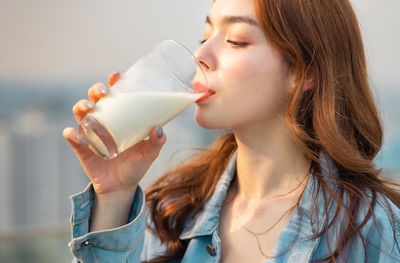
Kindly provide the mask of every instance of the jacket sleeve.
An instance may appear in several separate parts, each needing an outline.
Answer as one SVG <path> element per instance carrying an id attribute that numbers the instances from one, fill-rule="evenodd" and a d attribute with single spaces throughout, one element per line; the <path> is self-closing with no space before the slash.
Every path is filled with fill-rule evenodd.
<path id="1" fill-rule="evenodd" d="M 134 262 L 140 262 L 140 256 L 143 248 L 146 223 L 146 214 L 144 202 L 144 192 L 140 186 L 137 188 L 127 224 L 117 228 L 106 230 L 92 232 L 88 233 L 91 210 L 93 205 L 94 195 L 93 187 L 90 183 L 87 188 L 82 192 L 70 197 L 72 204 L 72 214 L 71 218 L 72 232 L 72 240 L 68 245 L 74 256 L 73 262 L 78 263 L 84 263 L 88 262 L 93 263 L 99 262 L 103 263 Z"/>

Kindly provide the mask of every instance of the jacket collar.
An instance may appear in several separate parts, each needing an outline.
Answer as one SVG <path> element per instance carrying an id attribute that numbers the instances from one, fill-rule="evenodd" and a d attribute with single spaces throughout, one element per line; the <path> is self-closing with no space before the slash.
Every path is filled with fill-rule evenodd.
<path id="1" fill-rule="evenodd" d="M 323 196 L 320 194 L 314 177 L 310 176 L 300 201 L 299 207 L 292 215 L 288 223 L 282 231 L 273 251 L 274 256 L 280 255 L 289 246 L 296 249 L 296 257 L 293 262 L 308 262 L 300 259 L 306 259 L 310 257 L 320 238 L 314 240 L 310 240 L 310 236 L 319 232 L 324 225 L 326 220 L 323 207 L 324 203 Z M 190 239 L 198 236 L 211 235 L 217 228 L 219 223 L 221 208 L 230 184 L 236 172 L 236 168 L 237 152 L 235 152 L 231 158 L 227 167 L 218 182 L 215 190 L 213 194 L 205 204 L 202 210 L 197 214 L 195 218 L 189 217 L 180 236 L 180 239 Z M 337 172 L 333 163 L 327 154 L 321 153 L 321 164 L 322 174 L 329 184 L 334 182 L 328 177 L 336 176 Z M 310 208 L 313 202 L 317 202 L 319 207 L 318 211 L 314 211 L 312 225 L 310 222 Z M 286 253 L 289 256 L 294 254 Z M 292 245 L 291 240 L 295 240 Z M 303 218 L 300 222 L 300 216 Z M 271 256 L 270 260 L 274 260 Z M 269 260 L 266 262 L 274 262 Z M 302 242 L 295 242 L 297 240 Z"/>
<path id="2" fill-rule="evenodd" d="M 316 176 L 311 175 L 309 178 L 298 207 L 291 217 L 289 221 L 282 231 L 275 245 L 271 257 L 264 263 L 281 262 L 310 262 L 314 251 L 320 241 L 321 237 L 314 239 L 310 238 L 321 231 L 325 225 L 327 220 L 324 207 L 326 201 L 328 205 L 328 214 L 331 214 L 332 204 L 332 199 L 329 197 L 325 200 L 318 187 Z M 337 176 L 337 170 L 329 156 L 323 151 L 320 156 L 321 166 L 321 172 L 324 179 L 332 190 L 336 191 L 336 184 L 333 178 Z M 318 208 L 313 211 L 309 208 L 316 202 Z"/>
<path id="3" fill-rule="evenodd" d="M 231 182 L 236 172 L 236 168 L 237 152 L 234 152 L 226 168 L 221 177 L 217 183 L 216 188 L 214 192 L 209 199 L 204 205 L 203 209 L 197 214 L 195 218 L 191 217 L 191 216 L 186 220 L 184 228 L 180 236 L 180 239 L 190 239 L 196 236 L 211 235 L 218 225 L 220 217 L 220 213 L 222 205 Z"/>

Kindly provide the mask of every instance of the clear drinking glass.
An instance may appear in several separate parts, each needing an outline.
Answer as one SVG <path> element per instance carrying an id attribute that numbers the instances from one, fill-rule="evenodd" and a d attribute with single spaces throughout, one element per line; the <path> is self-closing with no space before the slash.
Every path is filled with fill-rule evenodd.
<path id="1" fill-rule="evenodd" d="M 80 122 L 79 127 L 80 134 L 88 140 L 90 148 L 97 154 L 105 159 L 111 159 L 148 136 L 151 129 L 157 124 L 164 125 L 200 98 L 204 93 L 207 82 L 203 69 L 198 61 L 184 46 L 173 40 L 165 40 L 148 55 L 140 59 L 130 67 L 112 87 L 109 94 L 97 102 L 95 110 L 91 112 Z M 204 88 L 197 88 L 194 93 L 193 84 Z"/>

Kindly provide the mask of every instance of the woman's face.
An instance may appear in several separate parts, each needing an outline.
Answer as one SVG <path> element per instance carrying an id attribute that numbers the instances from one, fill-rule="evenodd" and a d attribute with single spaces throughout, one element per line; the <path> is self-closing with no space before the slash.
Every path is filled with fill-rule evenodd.
<path id="1" fill-rule="evenodd" d="M 291 80 L 286 65 L 280 52 L 268 42 L 260 26 L 254 9 L 252 0 L 216 0 L 211 8 L 205 27 L 202 46 L 194 53 L 204 67 L 210 89 L 216 92 L 213 96 L 197 104 L 195 120 L 202 127 L 210 129 L 235 128 L 251 125 L 271 125 L 276 120 L 282 120 L 286 104 L 289 84 Z"/>

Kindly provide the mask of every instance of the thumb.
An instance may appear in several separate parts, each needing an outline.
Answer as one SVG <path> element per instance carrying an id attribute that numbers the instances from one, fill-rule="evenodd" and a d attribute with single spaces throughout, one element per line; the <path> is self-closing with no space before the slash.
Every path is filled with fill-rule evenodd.
<path id="1" fill-rule="evenodd" d="M 149 138 L 149 143 L 150 147 L 154 149 L 159 151 L 166 141 L 166 135 L 164 134 L 162 126 L 159 124 L 158 124 L 150 131 Z"/>
<path id="2" fill-rule="evenodd" d="M 153 160 L 157 158 L 162 148 L 166 141 L 166 136 L 163 131 L 162 127 L 159 125 L 157 125 L 150 131 L 149 135 L 149 139 L 146 141 L 142 141 L 144 142 L 143 149 L 144 147 L 143 152 L 147 154 Z"/>

